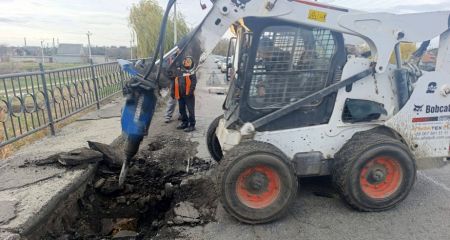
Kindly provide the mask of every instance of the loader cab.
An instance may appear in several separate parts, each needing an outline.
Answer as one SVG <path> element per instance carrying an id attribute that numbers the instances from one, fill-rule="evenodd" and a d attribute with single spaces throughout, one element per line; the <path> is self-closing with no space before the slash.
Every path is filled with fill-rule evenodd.
<path id="1" fill-rule="evenodd" d="M 325 29 L 315 28 L 269 18 L 246 18 L 243 25 L 239 26 L 236 31 L 237 35 L 234 54 L 236 61 L 229 63 L 235 76 L 230 76 L 231 81 L 229 91 L 224 106 L 227 128 L 238 128 L 243 123 L 253 121 L 322 89 L 340 80 L 341 72 L 346 60 L 344 42 L 342 34 Z M 256 130 L 263 131 L 269 131 L 302 127 L 326 123 L 330 120 L 336 97 L 335 93 L 321 99 L 321 100 L 305 106 Z"/>

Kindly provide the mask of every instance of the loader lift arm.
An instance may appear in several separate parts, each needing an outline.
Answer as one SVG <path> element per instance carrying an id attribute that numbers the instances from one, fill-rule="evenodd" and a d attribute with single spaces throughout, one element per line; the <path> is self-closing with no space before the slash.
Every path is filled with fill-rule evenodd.
<path id="1" fill-rule="evenodd" d="M 192 56 L 195 62 L 202 63 L 211 52 L 230 26 L 242 19 L 249 17 L 272 18 L 310 26 L 323 28 L 360 37 L 366 41 L 369 45 L 376 64 L 375 68 L 376 72 L 381 73 L 385 71 L 394 48 L 399 42 L 423 42 L 438 36 L 449 29 L 450 12 L 417 13 L 400 15 L 387 13 L 370 13 L 314 2 L 302 0 L 271 0 L 267 1 L 253 0 L 216 0 L 209 12 L 200 24 L 190 35 L 186 45 L 180 47 L 181 53 L 178 57 Z"/>

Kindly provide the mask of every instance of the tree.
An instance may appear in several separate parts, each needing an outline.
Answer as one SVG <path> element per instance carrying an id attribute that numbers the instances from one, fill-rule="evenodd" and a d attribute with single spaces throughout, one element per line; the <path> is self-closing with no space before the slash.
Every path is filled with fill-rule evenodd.
<path id="1" fill-rule="evenodd" d="M 130 12 L 129 21 L 131 26 L 137 34 L 137 47 L 138 57 L 147 57 L 153 55 L 157 45 L 164 9 L 160 6 L 156 0 L 141 0 L 138 4 L 134 4 L 131 8 Z M 165 52 L 174 47 L 173 40 L 174 31 L 173 24 L 174 19 L 173 14 L 168 19 L 165 43 Z M 187 34 L 190 30 L 186 23 L 184 17 L 181 13 L 177 13 L 177 26 L 178 40 Z"/>

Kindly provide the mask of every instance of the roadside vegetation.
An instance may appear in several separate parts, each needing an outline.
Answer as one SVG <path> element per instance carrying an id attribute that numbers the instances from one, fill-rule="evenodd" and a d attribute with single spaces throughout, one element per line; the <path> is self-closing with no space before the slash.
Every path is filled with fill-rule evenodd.
<path id="1" fill-rule="evenodd" d="M 159 5 L 156 0 L 142 0 L 138 3 L 133 5 L 130 10 L 129 21 L 132 28 L 137 33 L 137 41 L 138 45 L 137 50 L 137 54 L 139 58 L 145 58 L 153 54 L 154 49 L 156 49 L 157 40 L 159 36 L 160 28 L 164 11 L 163 7 Z M 174 45 L 174 17 L 172 14 L 169 18 L 165 41 L 165 51 L 170 50 Z M 191 30 L 186 23 L 185 18 L 181 13 L 178 13 L 176 18 L 178 41 L 183 37 Z"/>
<path id="2" fill-rule="evenodd" d="M 28 72 L 32 72 L 39 71 L 39 64 L 35 62 L 0 62 L 0 75 L 5 74 L 15 73 Z M 88 65 L 84 63 L 70 64 L 72 63 L 45 63 L 43 67 L 47 70 L 51 70 L 65 68 L 75 67 L 84 65 Z"/>

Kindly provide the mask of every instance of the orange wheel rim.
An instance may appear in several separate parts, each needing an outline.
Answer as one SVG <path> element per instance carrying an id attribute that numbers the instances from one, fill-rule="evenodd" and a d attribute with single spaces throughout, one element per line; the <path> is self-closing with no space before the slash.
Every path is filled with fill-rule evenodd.
<path id="1" fill-rule="evenodd" d="M 360 185 L 363 192 L 369 197 L 375 199 L 383 199 L 389 197 L 396 192 L 399 188 L 402 182 L 403 176 L 403 171 L 399 163 L 396 159 L 389 157 L 376 157 L 367 162 L 363 167 L 360 174 Z"/>
<path id="2" fill-rule="evenodd" d="M 239 175 L 237 182 L 236 189 L 237 197 L 242 203 L 248 207 L 256 209 L 261 209 L 266 207 L 272 204 L 276 200 L 280 193 L 280 178 L 277 172 L 271 168 L 263 165 L 259 165 L 254 167 L 248 168 Z"/>

